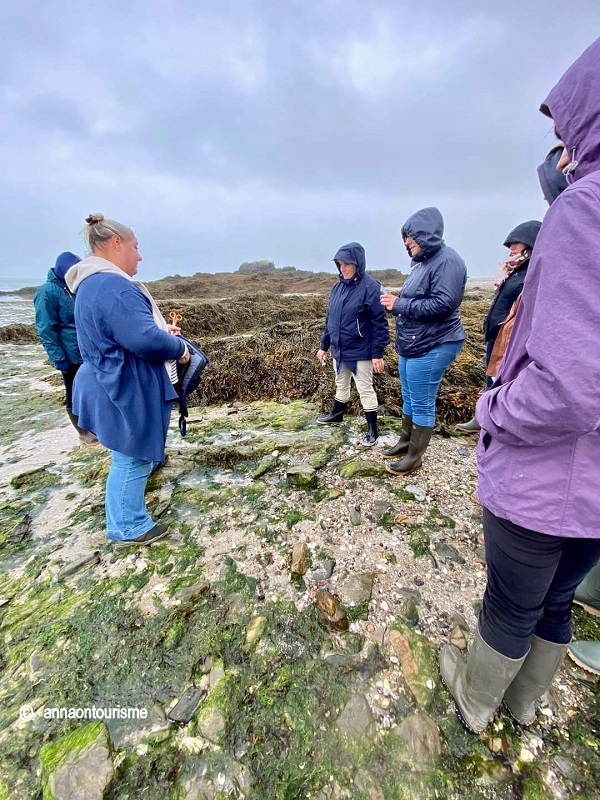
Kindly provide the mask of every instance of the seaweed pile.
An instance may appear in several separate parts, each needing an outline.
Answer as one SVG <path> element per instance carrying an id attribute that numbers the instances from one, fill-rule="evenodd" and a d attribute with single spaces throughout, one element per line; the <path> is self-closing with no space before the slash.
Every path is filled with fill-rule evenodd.
<path id="1" fill-rule="evenodd" d="M 184 317 L 181 323 L 184 334 L 201 345 L 211 359 L 211 369 L 207 370 L 201 387 L 191 398 L 191 405 L 211 405 L 226 402 L 272 399 L 281 402 L 299 399 L 310 400 L 326 407 L 333 401 L 335 390 L 333 371 L 329 365 L 322 369 L 315 357 L 324 323 L 327 295 L 290 297 L 261 293 L 252 298 L 240 298 L 223 301 L 166 301 L 159 303 L 164 314 L 174 309 Z M 490 301 L 465 299 L 461 311 L 468 338 L 461 354 L 445 375 L 438 397 L 438 421 L 449 425 L 471 414 L 475 401 L 484 384 L 484 345 L 480 322 Z M 389 415 L 401 416 L 401 396 L 395 351 L 392 344 L 387 348 L 385 373 L 374 378 L 380 404 Z M 354 395 L 350 411 L 358 412 L 360 407 Z M 393 342 L 394 324 L 390 317 L 390 334 Z"/>

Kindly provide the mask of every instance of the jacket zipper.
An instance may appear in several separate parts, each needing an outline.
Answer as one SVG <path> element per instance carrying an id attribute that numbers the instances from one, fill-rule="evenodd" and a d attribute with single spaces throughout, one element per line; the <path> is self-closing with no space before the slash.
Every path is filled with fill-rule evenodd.
<path id="1" fill-rule="evenodd" d="M 364 338 L 361 332 L 360 327 L 359 321 L 358 318 L 356 322 L 357 324 L 358 333 L 360 337 L 360 338 Z"/>

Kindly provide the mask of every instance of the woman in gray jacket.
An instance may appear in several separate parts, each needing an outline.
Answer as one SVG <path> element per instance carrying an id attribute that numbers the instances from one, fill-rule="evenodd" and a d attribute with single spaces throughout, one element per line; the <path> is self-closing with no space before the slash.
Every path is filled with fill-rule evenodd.
<path id="1" fill-rule="evenodd" d="M 400 460 L 391 462 L 386 468 L 392 474 L 406 474 L 420 467 L 423 455 L 429 444 L 435 422 L 435 408 L 437 392 L 445 371 L 461 350 L 466 336 L 458 311 L 463 298 L 466 281 L 466 265 L 458 253 L 446 245 L 443 239 L 444 221 L 438 208 L 429 207 L 416 212 L 407 220 L 402 229 L 402 235 L 407 251 L 412 258 L 411 272 L 402 289 L 400 296 L 389 293 L 382 294 L 381 302 L 396 318 L 396 347 L 399 357 L 399 373 L 402 386 L 403 408 L 402 430 L 398 443 L 382 452 L 387 457 L 405 456 Z"/>

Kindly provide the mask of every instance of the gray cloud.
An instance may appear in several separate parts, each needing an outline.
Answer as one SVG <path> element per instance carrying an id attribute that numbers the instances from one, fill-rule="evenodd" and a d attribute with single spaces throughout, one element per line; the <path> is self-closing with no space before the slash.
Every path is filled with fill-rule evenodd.
<path id="1" fill-rule="evenodd" d="M 28 0 L 2 12 L 3 58 L 0 67 L 0 157 L 4 166 L 0 222 L 6 253 L 0 275 L 42 276 L 59 250 L 82 250 L 79 233 L 88 212 L 97 210 L 135 227 L 144 259 L 141 275 L 149 280 L 166 274 L 235 269 L 241 261 L 262 258 L 313 269 L 330 268 L 329 259 L 343 241 L 357 239 L 365 245 L 370 267 L 407 267 L 398 232 L 404 219 L 421 205 L 438 205 L 446 220 L 446 240 L 464 255 L 471 274 L 494 274 L 505 233 L 521 220 L 541 217 L 545 210 L 534 169 L 554 141 L 550 122 L 536 111 L 550 88 L 600 29 L 600 8 L 595 0 L 581 0 L 566 12 L 562 3 L 401 2 L 322 0 L 318 2 L 208 2 L 193 4 L 163 0 L 127 3 L 107 2 L 93 9 L 63 0 L 43 5 Z"/>

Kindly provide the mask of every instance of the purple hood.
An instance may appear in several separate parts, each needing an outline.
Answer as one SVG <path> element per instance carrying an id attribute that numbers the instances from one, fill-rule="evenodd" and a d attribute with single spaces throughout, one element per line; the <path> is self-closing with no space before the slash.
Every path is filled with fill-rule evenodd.
<path id="1" fill-rule="evenodd" d="M 554 121 L 556 131 L 567 148 L 573 162 L 577 161 L 577 166 L 572 173 L 575 180 L 579 179 L 600 168 L 600 39 L 598 39 L 582 54 L 566 72 L 541 106 L 540 110 Z"/>
<path id="2" fill-rule="evenodd" d="M 541 110 L 550 115 L 577 165 L 572 174 L 574 182 L 558 197 L 547 212 L 535 245 L 512 335 L 494 387 L 481 395 L 475 415 L 483 428 L 478 447 L 479 496 L 484 505 L 497 516 L 534 531 L 564 537 L 600 538 L 600 403 L 597 395 L 600 384 L 600 157 L 600 39 L 573 64 L 550 93 Z"/>

